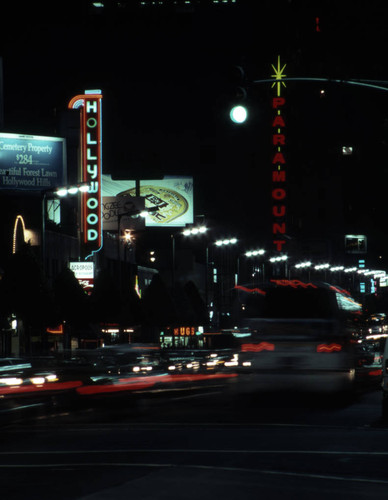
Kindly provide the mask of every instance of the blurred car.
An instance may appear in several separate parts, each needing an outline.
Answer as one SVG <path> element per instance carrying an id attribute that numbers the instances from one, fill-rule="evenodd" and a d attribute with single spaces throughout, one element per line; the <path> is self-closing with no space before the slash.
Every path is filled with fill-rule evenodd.
<path id="1" fill-rule="evenodd" d="M 364 334 L 365 338 L 375 339 L 384 338 L 388 337 L 388 322 L 387 317 L 385 313 L 376 313 L 369 315 L 365 318 L 364 323 Z"/>
<path id="2" fill-rule="evenodd" d="M 359 383 L 371 385 L 381 385 L 382 377 L 383 354 L 386 341 L 385 336 L 380 338 L 365 338 L 358 340 L 357 353 L 356 379 Z"/>
<path id="3" fill-rule="evenodd" d="M 1 420 L 23 415 L 29 415 L 31 411 L 44 408 L 50 408 L 65 404 L 71 404 L 76 396 L 76 389 L 83 385 L 84 381 L 76 374 L 68 373 L 61 368 L 54 357 L 45 358 L 0 358 L 0 412 Z"/>
<path id="4" fill-rule="evenodd" d="M 385 342 L 382 359 L 382 379 L 381 383 L 382 393 L 382 417 L 384 421 L 388 421 L 388 342 Z"/>
<path id="5" fill-rule="evenodd" d="M 31 363 L 29 360 L 21 358 L 7 357 L 9 358 L 0 358 L 0 375 L 3 373 L 7 373 L 20 371 L 27 368 L 31 368 Z"/>
<path id="6" fill-rule="evenodd" d="M 343 289 L 323 283 L 305 283 L 298 280 L 272 280 L 270 284 L 255 290 L 254 295 L 248 296 L 249 292 L 245 287 L 246 301 L 252 303 L 244 310 L 248 313 L 241 320 L 241 326 L 250 328 L 252 336 L 241 344 L 239 359 L 240 372 L 245 374 L 243 385 L 249 390 L 269 391 L 280 390 L 310 391 L 324 393 L 333 393 L 352 390 L 356 379 L 357 357 L 357 341 L 361 335 L 359 319 L 362 313 L 362 306 L 358 303 Z"/>

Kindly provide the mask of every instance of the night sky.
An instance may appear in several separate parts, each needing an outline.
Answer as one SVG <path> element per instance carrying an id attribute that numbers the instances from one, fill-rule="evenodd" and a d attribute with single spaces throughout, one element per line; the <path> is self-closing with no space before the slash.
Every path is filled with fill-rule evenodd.
<path id="1" fill-rule="evenodd" d="M 387 46 L 388 4 L 384 1 L 303 1 L 290 0 L 244 1 L 215 5 L 205 0 L 177 8 L 167 1 L 162 7 L 139 6 L 140 1 L 106 2 L 104 9 L 91 8 L 91 2 L 77 1 L 34 4 L 27 7 L 11 3 L 7 25 L 1 34 L 0 54 L 3 58 L 4 132 L 55 136 L 59 116 L 73 96 L 89 88 L 100 88 L 103 93 L 104 172 L 119 178 L 159 178 L 165 175 L 193 175 L 195 185 L 195 214 L 203 214 L 225 227 L 225 232 L 241 231 L 258 240 L 268 221 L 270 179 L 271 129 L 270 101 L 273 91 L 270 85 L 248 85 L 247 103 L 251 106 L 250 122 L 240 128 L 230 123 L 228 113 L 236 82 L 232 77 L 234 65 L 243 66 L 248 81 L 270 78 L 278 53 L 287 65 L 287 76 L 351 79 L 388 80 Z M 360 204 L 359 212 L 380 214 L 386 196 L 388 121 L 388 92 L 331 84 L 325 86 L 325 97 L 320 96 L 321 84 L 288 82 L 287 86 L 288 150 L 292 182 L 297 185 L 310 174 L 312 180 L 339 169 L 347 170 L 351 180 L 345 187 Z M 343 145 L 353 145 L 355 153 L 347 164 L 340 152 Z"/>

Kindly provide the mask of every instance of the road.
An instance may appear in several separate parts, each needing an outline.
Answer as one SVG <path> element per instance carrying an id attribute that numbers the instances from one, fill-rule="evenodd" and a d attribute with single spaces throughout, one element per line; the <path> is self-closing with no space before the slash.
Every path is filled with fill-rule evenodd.
<path id="1" fill-rule="evenodd" d="M 109 500 L 128 498 L 132 500 L 251 499 L 376 499 L 388 499 L 388 428 L 380 420 L 381 392 L 377 389 L 361 392 L 349 401 L 334 401 L 295 395 L 280 396 L 276 394 L 239 396 L 214 386 L 205 393 L 194 391 L 178 391 L 168 397 L 109 400 L 97 406 L 70 411 L 61 408 L 54 414 L 43 414 L 31 420 L 3 425 L 0 441 L 0 479 L 3 499 Z"/>

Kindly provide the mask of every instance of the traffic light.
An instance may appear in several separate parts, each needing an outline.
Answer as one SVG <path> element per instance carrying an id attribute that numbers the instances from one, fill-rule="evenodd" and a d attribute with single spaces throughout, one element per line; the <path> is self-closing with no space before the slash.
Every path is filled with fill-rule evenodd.
<path id="1" fill-rule="evenodd" d="M 245 106 L 241 105 L 236 105 L 231 108 L 230 113 L 230 119 L 235 123 L 240 124 L 245 122 L 248 116 L 247 108 Z"/>
<path id="2" fill-rule="evenodd" d="M 229 114 L 230 119 L 235 123 L 239 124 L 243 123 L 247 120 L 248 116 L 248 112 L 245 103 L 247 96 L 247 91 L 246 86 L 247 82 L 245 72 L 241 66 L 234 66 L 231 70 L 231 80 L 232 84 L 231 97 L 231 106 Z"/>

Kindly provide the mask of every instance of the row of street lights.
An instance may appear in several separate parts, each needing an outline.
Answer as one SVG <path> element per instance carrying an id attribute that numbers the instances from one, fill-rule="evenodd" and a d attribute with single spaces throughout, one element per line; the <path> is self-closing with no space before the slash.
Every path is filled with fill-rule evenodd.
<path id="1" fill-rule="evenodd" d="M 324 272 L 326 277 L 326 272 L 351 274 L 352 272 L 356 275 L 377 278 L 386 278 L 386 272 L 379 270 L 361 269 L 357 267 L 346 267 L 342 265 L 333 265 L 329 263 L 320 263 L 314 264 L 310 260 L 302 261 L 291 266 L 289 265 L 290 257 L 284 254 L 285 255 L 273 256 L 268 259 L 268 262 L 275 265 L 284 263 L 287 268 L 285 268 L 285 274 L 289 274 L 292 268 L 303 271 L 304 270 L 309 271 L 309 280 L 311 271 Z M 182 234 L 186 236 L 197 235 L 203 235 L 209 230 L 205 226 L 186 228 Z M 228 238 L 226 239 L 220 239 L 215 241 L 214 244 L 217 247 L 230 247 L 236 245 L 240 241 L 236 238 Z M 263 257 L 266 253 L 265 249 L 254 250 L 246 251 L 244 255 L 249 258 L 256 257 L 256 258 Z M 206 247 L 206 264 L 208 267 L 208 258 L 209 244 Z M 262 263 L 264 267 L 264 261 Z"/>

